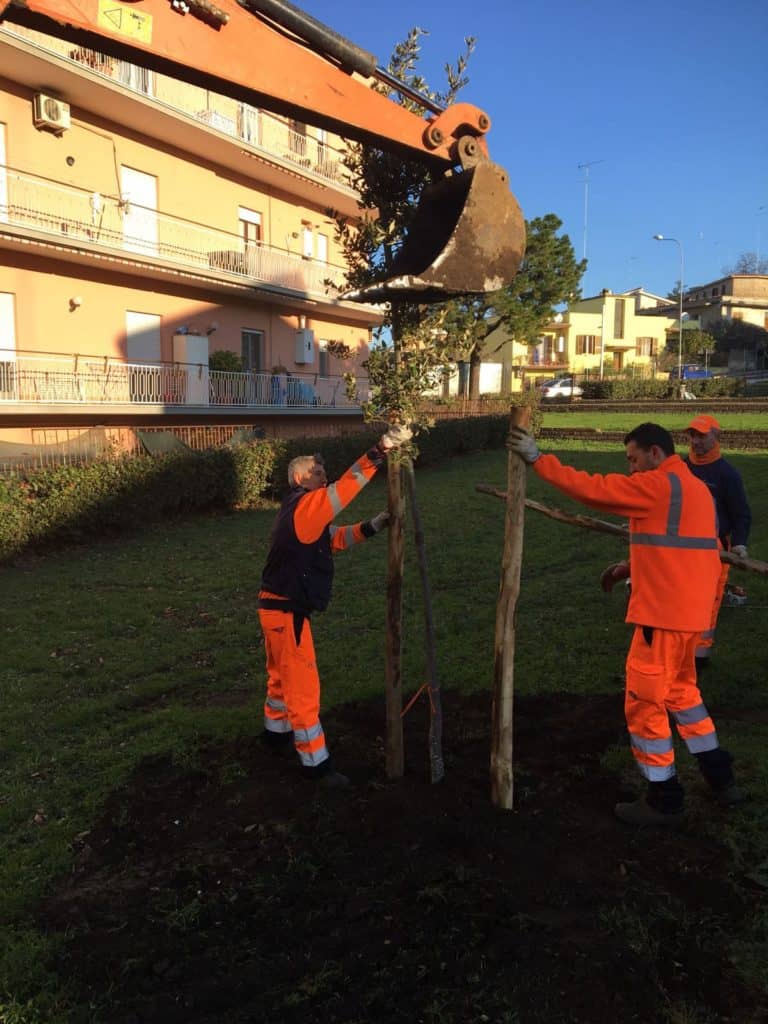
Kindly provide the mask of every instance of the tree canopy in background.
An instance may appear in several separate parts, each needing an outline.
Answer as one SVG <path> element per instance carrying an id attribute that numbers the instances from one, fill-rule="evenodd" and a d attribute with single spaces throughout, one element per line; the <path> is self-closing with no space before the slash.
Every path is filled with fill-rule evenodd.
<path id="1" fill-rule="evenodd" d="M 768 274 L 768 257 L 762 256 L 758 253 L 754 251 L 745 251 L 740 254 L 732 265 L 727 265 L 722 268 L 722 273 L 724 276 L 733 275 L 750 275 L 757 274 L 764 275 Z"/>

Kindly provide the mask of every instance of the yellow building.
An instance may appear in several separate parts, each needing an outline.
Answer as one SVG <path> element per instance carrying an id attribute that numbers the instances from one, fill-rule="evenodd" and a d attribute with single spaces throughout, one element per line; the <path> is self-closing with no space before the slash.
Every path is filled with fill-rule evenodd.
<path id="1" fill-rule="evenodd" d="M 575 301 L 544 328 L 526 367 L 529 374 L 553 376 L 553 371 L 595 375 L 613 375 L 629 371 L 644 375 L 654 374 L 658 358 L 666 343 L 666 331 L 677 321 L 674 317 L 654 315 L 649 311 L 668 305 L 668 300 L 639 289 L 615 294 L 606 288 L 598 295 Z"/>
<path id="2" fill-rule="evenodd" d="M 0 441 L 44 443 L 75 427 L 144 422 L 248 422 L 282 435 L 293 432 L 334 428 L 360 416 L 359 405 L 347 402 L 340 374 L 347 369 L 360 370 L 380 311 L 338 299 L 346 272 L 328 209 L 354 219 L 360 211 L 341 162 L 341 141 L 319 129 L 270 114 L 210 91 L 26 28 L 0 23 Z M 209 353 L 224 349 L 241 357 L 243 373 L 208 370 Z M 351 351 L 351 362 L 341 363 L 327 346 L 340 341 Z"/>

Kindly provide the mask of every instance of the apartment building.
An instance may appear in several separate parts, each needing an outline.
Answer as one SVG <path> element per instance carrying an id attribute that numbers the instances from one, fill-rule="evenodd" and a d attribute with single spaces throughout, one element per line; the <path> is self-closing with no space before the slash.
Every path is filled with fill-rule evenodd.
<path id="1" fill-rule="evenodd" d="M 382 321 L 379 309 L 340 299 L 346 268 L 334 235 L 334 215 L 358 216 L 357 202 L 341 162 L 341 141 L 319 129 L 281 117 L 138 66 L 26 28 L 0 22 L 0 442 L 42 444 L 62 430 L 146 423 L 250 423 L 276 435 L 338 430 L 360 417 L 359 400 L 346 398 L 341 373 L 362 370 L 373 328 Z M 234 371 L 209 369 L 209 355 L 220 350 L 232 352 L 242 361 Z M 346 362 L 338 359 L 330 342 L 341 342 L 350 353 Z"/>
<path id="2" fill-rule="evenodd" d="M 536 339 L 512 339 L 501 325 L 490 333 L 484 346 L 483 361 L 480 371 L 480 393 L 507 393 L 519 391 L 539 379 L 556 377 L 564 374 L 613 375 L 628 371 L 646 375 L 655 371 L 658 358 L 666 343 L 666 331 L 678 322 L 676 318 L 655 313 L 668 305 L 668 300 L 639 288 L 620 293 L 605 289 L 598 295 L 573 302 L 543 327 Z M 451 379 L 449 393 L 458 393 L 463 389 L 460 371 Z"/>

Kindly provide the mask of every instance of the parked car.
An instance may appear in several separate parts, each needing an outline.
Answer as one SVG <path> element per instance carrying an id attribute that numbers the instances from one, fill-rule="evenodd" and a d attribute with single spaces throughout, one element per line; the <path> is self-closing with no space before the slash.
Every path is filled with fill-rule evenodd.
<path id="1" fill-rule="evenodd" d="M 574 383 L 573 378 L 569 377 L 564 377 L 542 382 L 541 395 L 543 399 L 570 398 L 581 398 L 583 394 L 583 390 L 579 385 Z"/>
<path id="2" fill-rule="evenodd" d="M 712 371 L 698 364 L 683 364 L 681 368 L 682 370 L 682 380 L 710 379 L 714 376 Z M 675 380 L 678 378 L 678 372 L 679 368 L 676 366 L 669 371 L 669 380 Z"/>

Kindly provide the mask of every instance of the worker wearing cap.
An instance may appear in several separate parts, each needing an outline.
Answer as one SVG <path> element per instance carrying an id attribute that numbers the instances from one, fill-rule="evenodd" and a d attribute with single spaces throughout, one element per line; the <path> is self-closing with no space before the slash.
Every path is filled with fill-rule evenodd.
<path id="1" fill-rule="evenodd" d="M 336 482 L 329 485 L 320 455 L 298 456 L 288 466 L 289 491 L 284 499 L 274 525 L 258 601 L 259 617 L 266 647 L 267 693 L 264 709 L 263 744 L 276 751 L 289 751 L 294 745 L 305 775 L 327 786 L 347 786 L 350 780 L 332 766 L 320 718 L 320 684 L 310 622 L 311 613 L 324 610 L 329 603 L 334 571 L 332 555 L 377 534 L 388 523 L 388 513 L 382 512 L 368 521 L 344 527 L 331 525 L 336 516 L 351 502 L 385 462 L 387 453 L 400 447 L 412 437 L 409 429 L 393 424 L 374 447 L 358 459 Z"/>
<path id="2" fill-rule="evenodd" d="M 657 424 L 643 423 L 624 437 L 630 474 L 593 475 L 565 466 L 552 454 L 541 455 L 533 437 L 520 427 L 511 428 L 508 446 L 534 468 L 538 476 L 590 507 L 628 518 L 632 584 L 626 618 L 635 628 L 626 662 L 625 714 L 635 761 L 648 786 L 644 799 L 616 804 L 615 815 L 629 824 L 677 826 L 683 819 L 684 793 L 676 775 L 670 717 L 721 804 L 738 803 L 745 795 L 735 786 L 730 753 L 720 748 L 715 728 L 698 689 L 694 657 L 700 633 L 707 625 L 720 571 L 720 564 L 714 504 L 706 486 L 695 478 L 675 451 L 672 436 Z M 629 577 L 629 561 L 609 566 L 600 577 L 603 589 L 609 591 L 618 580 Z"/>
<path id="3" fill-rule="evenodd" d="M 689 453 L 685 460 L 691 472 L 709 487 L 716 504 L 719 538 L 724 548 L 743 558 L 747 558 L 747 546 L 751 524 L 751 512 L 740 473 L 720 453 L 720 424 L 714 417 L 702 414 L 695 417 L 686 428 L 689 439 Z M 708 628 L 703 633 L 696 651 L 696 664 L 699 672 L 708 665 L 714 641 L 716 625 L 728 578 L 730 567 L 727 563 L 721 563 L 721 572 Z"/>

